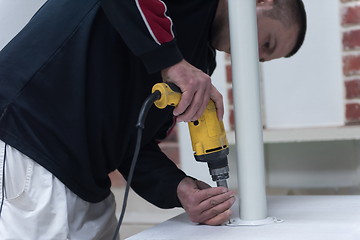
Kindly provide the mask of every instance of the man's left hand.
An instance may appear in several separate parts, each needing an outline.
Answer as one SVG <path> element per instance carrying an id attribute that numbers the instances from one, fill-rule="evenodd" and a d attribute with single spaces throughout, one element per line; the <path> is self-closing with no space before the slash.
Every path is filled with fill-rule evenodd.
<path id="1" fill-rule="evenodd" d="M 196 180 L 186 177 L 179 184 L 177 190 L 177 194 L 180 201 L 183 207 L 187 213 L 189 217 L 192 222 L 200 223 L 210 225 L 220 225 L 226 222 L 230 219 L 231 215 L 231 207 L 235 201 L 235 196 L 234 192 L 230 191 L 224 187 L 211 187 L 207 184 L 201 181 Z"/>

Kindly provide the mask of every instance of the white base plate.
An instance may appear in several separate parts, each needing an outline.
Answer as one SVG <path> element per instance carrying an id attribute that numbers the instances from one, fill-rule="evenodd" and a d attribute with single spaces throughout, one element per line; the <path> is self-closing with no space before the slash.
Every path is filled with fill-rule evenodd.
<path id="1" fill-rule="evenodd" d="M 231 219 L 229 223 L 228 223 L 224 225 L 232 227 L 245 226 L 258 226 L 270 224 L 277 223 L 281 223 L 284 221 L 281 219 L 279 219 L 275 217 L 267 217 L 267 218 L 259 220 L 246 220 L 238 218 Z"/>

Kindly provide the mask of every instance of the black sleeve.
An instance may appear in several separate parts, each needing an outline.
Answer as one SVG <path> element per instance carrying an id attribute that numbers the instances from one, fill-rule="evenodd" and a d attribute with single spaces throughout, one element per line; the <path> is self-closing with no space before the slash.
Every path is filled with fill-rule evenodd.
<path id="1" fill-rule="evenodd" d="M 138 160 L 135 169 L 134 175 L 132 180 L 131 187 L 142 197 L 153 204 L 161 208 L 165 208 L 182 207 L 177 197 L 177 187 L 181 180 L 186 177 L 186 174 L 177 167 L 161 150 L 155 141 L 141 148 Z M 127 179 L 130 167 L 130 159 L 127 160 L 118 169 L 123 175 Z"/>
<path id="2" fill-rule="evenodd" d="M 154 73 L 173 65 L 182 60 L 182 55 L 176 43 L 171 19 L 167 14 L 167 9 L 163 1 L 157 0 L 103 0 L 101 4 L 104 11 L 108 19 L 121 36 L 131 51 L 142 60 L 149 73 Z"/>

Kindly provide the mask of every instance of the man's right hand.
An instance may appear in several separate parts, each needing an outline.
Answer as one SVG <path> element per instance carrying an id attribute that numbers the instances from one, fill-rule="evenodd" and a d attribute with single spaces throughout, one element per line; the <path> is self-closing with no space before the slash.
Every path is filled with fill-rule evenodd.
<path id="1" fill-rule="evenodd" d="M 224 110 L 222 94 L 212 85 L 210 76 L 190 64 L 187 61 L 183 60 L 178 63 L 161 71 L 162 77 L 164 82 L 171 82 L 177 85 L 182 90 L 182 96 L 178 106 L 174 110 L 174 115 L 177 116 L 177 121 L 183 121 L 185 122 L 194 121 L 200 118 L 210 99 L 213 100 L 217 109 L 217 114 L 219 119 L 223 119 Z"/>

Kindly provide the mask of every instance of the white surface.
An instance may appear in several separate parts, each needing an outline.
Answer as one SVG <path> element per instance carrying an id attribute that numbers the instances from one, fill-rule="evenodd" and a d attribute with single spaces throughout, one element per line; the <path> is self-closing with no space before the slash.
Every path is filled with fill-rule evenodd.
<path id="1" fill-rule="evenodd" d="M 195 224 L 190 222 L 185 214 L 180 215 L 156 226 L 146 230 L 127 239 L 130 240 L 202 240 L 232 240 L 236 239 L 243 240 L 326 240 L 356 240 L 360 239 L 360 196 L 274 196 L 268 198 L 269 214 L 276 217 L 284 220 L 284 222 L 270 225 L 245 227 L 246 226 L 236 227 L 221 226 L 215 227 Z"/>
<path id="2" fill-rule="evenodd" d="M 242 211 L 240 213 L 242 219 L 247 220 L 259 220 L 267 218 L 266 192 L 265 189 L 265 178 L 264 155 L 262 133 L 262 119 L 260 105 L 260 84 L 258 43 L 256 1 L 250 0 L 245 1 L 233 0 L 228 0 L 231 47 L 232 77 L 233 94 L 234 100 L 235 133 L 236 142 L 235 146 L 236 150 L 238 167 L 238 185 L 241 199 L 240 208 Z"/>
<path id="3" fill-rule="evenodd" d="M 288 59 L 284 59 L 276 60 L 263 64 L 264 95 L 266 127 L 272 128 L 310 127 L 323 126 L 338 126 L 344 124 L 344 90 L 342 74 L 342 54 L 341 43 L 340 14 L 339 1 L 335 0 L 304 0 L 308 16 L 308 32 L 303 46 L 296 55 Z"/>
<path id="4" fill-rule="evenodd" d="M 208 168 L 207 164 L 202 162 L 197 162 L 194 157 L 192 148 L 191 144 L 191 140 L 188 127 L 186 123 L 178 123 L 178 130 L 179 128 L 178 134 L 179 140 L 180 146 L 179 144 L 179 149 L 181 168 L 186 174 L 196 178 L 205 182 L 212 186 L 217 186 L 212 180 Z"/>
<path id="5" fill-rule="evenodd" d="M 211 76 L 212 82 L 213 84 L 216 88 L 223 96 L 224 107 L 225 109 L 223 120 L 225 129 L 228 131 L 230 130 L 230 125 L 229 121 L 230 117 L 229 118 L 230 113 L 228 110 L 229 101 L 228 96 L 228 86 L 226 76 L 226 53 L 218 51 L 216 51 L 216 67 L 212 75 Z"/>
<path id="6" fill-rule="evenodd" d="M 35 13 L 42 5 L 47 0 L 0 0 L 0 50 L 21 30 Z"/>
<path id="7" fill-rule="evenodd" d="M 342 127 L 333 127 L 303 128 L 281 129 L 265 129 L 263 132 L 263 138 L 265 143 L 274 143 L 297 142 L 304 142 L 327 141 L 350 140 L 360 140 L 360 126 L 344 126 Z M 227 135 L 229 144 L 235 144 L 235 132 L 228 132 Z"/>

